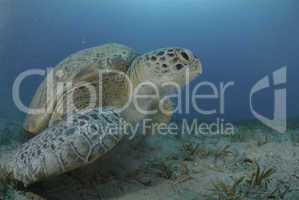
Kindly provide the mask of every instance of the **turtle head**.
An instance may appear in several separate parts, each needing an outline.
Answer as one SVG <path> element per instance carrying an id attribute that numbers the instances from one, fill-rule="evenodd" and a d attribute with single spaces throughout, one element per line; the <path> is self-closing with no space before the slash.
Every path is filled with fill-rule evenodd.
<path id="1" fill-rule="evenodd" d="M 192 80 L 197 76 L 202 73 L 202 66 L 199 60 L 190 50 L 182 48 L 165 48 L 159 49 L 145 54 L 136 59 L 135 64 L 137 69 L 135 70 L 139 73 L 136 74 L 140 82 L 145 81 L 149 81 L 154 83 L 158 85 L 162 85 L 168 82 L 176 83 L 180 86 L 183 86 L 187 83 Z"/>
<path id="2" fill-rule="evenodd" d="M 135 117 L 137 121 L 143 117 L 139 117 L 136 113 L 140 113 L 140 108 L 143 110 L 157 110 L 154 108 L 161 105 L 161 100 L 165 100 L 165 97 L 171 96 L 170 94 L 176 93 L 184 86 L 193 80 L 197 76 L 202 73 L 202 66 L 198 58 L 197 59 L 190 50 L 182 48 L 164 48 L 162 49 L 158 49 L 145 54 L 138 57 L 134 60 L 129 69 L 128 74 L 134 89 L 134 95 L 138 96 L 138 97 L 134 105 L 138 104 L 137 112 L 128 114 L 129 118 L 131 119 Z M 171 106 L 167 106 L 167 110 L 172 110 Z M 149 96 L 144 96 L 140 98 L 140 94 Z M 168 115 L 172 113 L 167 111 Z"/>

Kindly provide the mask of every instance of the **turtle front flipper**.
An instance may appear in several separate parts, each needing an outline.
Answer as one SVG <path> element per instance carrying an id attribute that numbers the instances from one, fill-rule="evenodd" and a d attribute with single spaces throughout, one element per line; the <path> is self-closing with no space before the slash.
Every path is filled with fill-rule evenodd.
<path id="1" fill-rule="evenodd" d="M 58 123 L 53 127 L 47 129 L 37 136 L 33 138 L 14 152 L 10 152 L 10 158 L 8 162 L 2 164 L 2 170 L 6 170 L 4 174 L 9 175 L 9 178 L 20 182 L 27 186 L 31 184 L 45 179 L 49 177 L 59 175 L 64 173 L 88 165 L 112 149 L 115 145 L 119 143 L 125 133 L 125 120 L 112 108 L 105 108 L 103 109 L 92 109 L 70 114 L 65 117 L 64 120 Z"/>

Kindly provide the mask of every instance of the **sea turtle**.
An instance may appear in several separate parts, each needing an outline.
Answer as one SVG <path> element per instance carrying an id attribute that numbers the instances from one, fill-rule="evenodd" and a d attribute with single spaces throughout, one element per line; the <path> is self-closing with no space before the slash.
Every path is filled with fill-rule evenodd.
<path id="1" fill-rule="evenodd" d="M 93 162 L 115 147 L 130 132 L 128 124 L 134 125 L 146 118 L 152 118 L 158 121 L 169 121 L 169 115 L 165 117 L 164 113 L 156 111 L 161 105 L 161 100 L 167 102 L 163 106 L 170 112 L 171 106 L 167 99 L 172 85 L 183 86 L 202 73 L 202 66 L 199 59 L 195 57 L 191 51 L 183 48 L 165 48 L 152 51 L 139 56 L 131 49 L 123 45 L 115 44 L 109 44 L 102 46 L 82 51 L 71 56 L 55 67 L 53 81 L 49 83 L 43 81 L 32 101 L 31 107 L 36 108 L 48 106 L 49 112 L 28 115 L 24 128 L 35 136 L 19 148 L 6 154 L 6 159 L 2 158 L 0 165 L 0 177 L 19 182 L 26 186 L 45 179 L 51 176 L 59 175 L 84 166 Z M 84 85 L 88 83 L 96 87 L 95 99 L 89 90 L 84 89 Z M 49 98 L 48 87 L 54 88 L 57 93 Z M 69 96 L 73 101 L 73 105 L 68 103 Z M 72 84 L 66 86 L 70 80 Z M 110 70 L 118 70 L 118 73 Z"/>

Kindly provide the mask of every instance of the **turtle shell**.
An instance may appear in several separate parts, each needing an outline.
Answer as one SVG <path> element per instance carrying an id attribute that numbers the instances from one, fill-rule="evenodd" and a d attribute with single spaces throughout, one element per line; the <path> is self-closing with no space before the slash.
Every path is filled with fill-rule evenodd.
<path id="1" fill-rule="evenodd" d="M 132 61 L 137 57 L 137 53 L 132 49 L 124 45 L 114 43 L 108 44 L 83 50 L 73 54 L 68 57 L 61 62 L 52 70 L 47 74 L 47 78 L 43 81 L 37 90 L 29 107 L 33 109 L 38 109 L 42 108 L 46 110 L 46 112 L 36 114 L 32 113 L 27 115 L 24 125 L 25 130 L 34 135 L 35 135 L 41 132 L 51 124 L 60 119 L 65 113 L 75 110 L 75 108 L 71 108 L 68 110 L 63 109 L 62 103 L 66 101 L 64 100 L 71 94 L 75 102 L 76 109 L 82 109 L 86 103 L 87 95 L 82 86 L 83 83 L 98 83 L 98 78 L 99 70 L 114 70 L 126 73 Z M 106 84 L 110 91 L 118 91 L 118 84 Z M 109 73 L 105 73 L 104 79 L 114 80 L 109 76 L 118 76 L 116 75 L 109 75 Z M 93 100 L 97 105 L 101 104 L 97 98 Z M 97 92 L 100 86 L 97 84 Z M 122 81 L 124 79 L 118 79 Z"/>

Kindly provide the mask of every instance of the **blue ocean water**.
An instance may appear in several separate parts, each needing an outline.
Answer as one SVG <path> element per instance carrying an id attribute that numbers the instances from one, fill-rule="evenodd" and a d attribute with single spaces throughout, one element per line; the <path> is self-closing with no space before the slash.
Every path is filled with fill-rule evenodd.
<path id="1" fill-rule="evenodd" d="M 115 0 L 53 0 L 49 1 L 31 0 L 24 1 L 10 0 L 0 0 L 0 94 L 1 98 L 0 115 L 10 119 L 15 119 L 23 115 L 16 108 L 12 100 L 12 86 L 18 74 L 28 69 L 35 68 L 44 69 L 51 66 L 55 66 L 58 62 L 76 51 L 110 42 L 117 42 L 125 44 L 135 49 L 141 53 L 161 47 L 176 46 L 185 47 L 190 49 L 201 58 L 204 68 L 204 74 L 194 81 L 193 85 L 201 81 L 209 81 L 217 85 L 221 82 L 235 81 L 235 85 L 229 89 L 226 95 L 224 118 L 233 120 L 248 119 L 253 118 L 249 105 L 249 92 L 253 85 L 263 77 L 284 66 L 288 66 L 287 87 L 287 97 L 288 119 L 299 115 L 298 71 L 299 63 L 299 12 L 299 2 L 295 0 L 276 1 L 272 0 L 186 0 L 182 1 L 174 0 L 125 0 L 121 1 Z M 256 97 L 254 102 L 261 113 L 271 116 L 273 111 L 273 87 L 263 94 Z M 26 81 L 22 87 L 22 99 L 28 104 L 42 78 L 35 77 Z M 203 108 L 214 108 L 219 110 L 219 100 L 204 102 L 200 102 Z M 205 118 L 193 110 L 190 115 L 182 114 L 176 117 Z"/>

